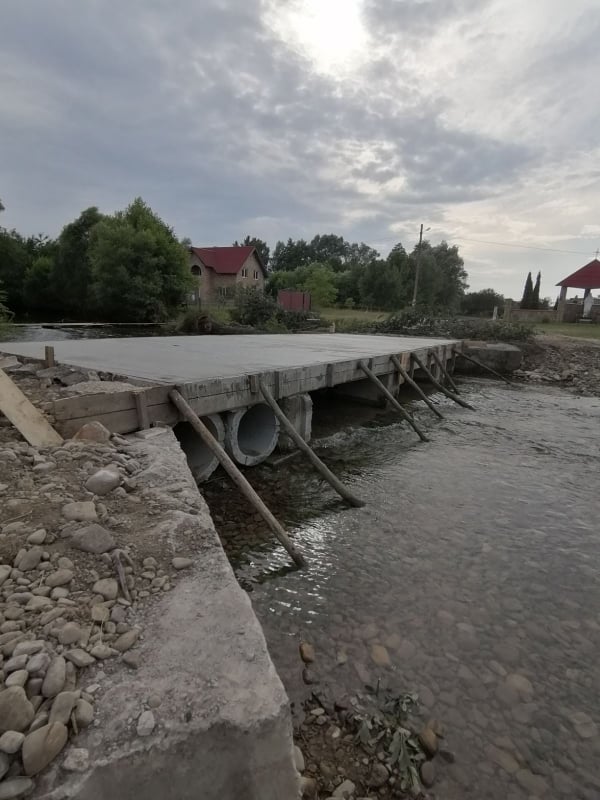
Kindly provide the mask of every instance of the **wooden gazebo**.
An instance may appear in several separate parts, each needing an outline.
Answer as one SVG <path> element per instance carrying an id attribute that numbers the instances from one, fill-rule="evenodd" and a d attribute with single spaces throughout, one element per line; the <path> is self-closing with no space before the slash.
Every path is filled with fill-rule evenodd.
<path id="1" fill-rule="evenodd" d="M 593 289 L 600 289 L 600 261 L 597 257 L 558 283 L 557 286 L 561 287 L 559 302 L 559 319 L 563 320 L 565 316 L 564 310 L 568 288 L 584 289 L 583 302 L 583 316 L 588 318 L 593 302 L 590 296 Z"/>

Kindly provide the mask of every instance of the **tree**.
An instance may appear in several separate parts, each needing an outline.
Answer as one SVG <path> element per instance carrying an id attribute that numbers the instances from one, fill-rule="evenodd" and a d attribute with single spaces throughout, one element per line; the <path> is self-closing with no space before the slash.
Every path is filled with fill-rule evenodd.
<path id="1" fill-rule="evenodd" d="M 520 305 L 520 308 L 524 309 L 528 309 L 532 308 L 533 296 L 533 285 L 531 272 L 529 272 L 525 283 L 523 295 Z"/>
<path id="2" fill-rule="evenodd" d="M 56 287 L 56 295 L 64 311 L 69 315 L 78 318 L 86 318 L 91 310 L 92 300 L 91 292 L 92 276 L 92 269 L 90 261 L 90 246 L 93 228 L 104 218 L 95 206 L 82 211 L 75 220 L 64 227 L 59 237 L 54 272 Z"/>
<path id="3" fill-rule="evenodd" d="M 343 237 L 332 234 L 317 235 L 312 239 L 309 245 L 314 262 L 325 264 L 335 271 L 342 271 L 348 258 L 349 246 Z"/>
<path id="4" fill-rule="evenodd" d="M 289 238 L 287 242 L 278 241 L 275 247 L 271 261 L 271 269 L 274 271 L 292 271 L 303 266 L 307 266 L 315 260 L 310 246 L 305 240 L 301 239 L 295 241 Z"/>
<path id="5" fill-rule="evenodd" d="M 193 287 L 186 249 L 177 241 L 172 230 L 138 197 L 127 209 L 101 220 L 93 228 L 89 255 L 92 268 L 94 298 L 100 312 L 106 319 L 124 321 L 155 321 L 166 318 L 182 301 L 185 295 Z"/>
<path id="6" fill-rule="evenodd" d="M 58 305 L 54 279 L 54 271 L 55 263 L 51 255 L 41 255 L 28 268 L 24 279 L 23 290 L 24 300 L 28 310 L 50 312 L 56 312 Z"/>
<path id="7" fill-rule="evenodd" d="M 475 292 L 471 292 L 464 295 L 461 304 L 461 312 L 470 316 L 491 316 L 495 306 L 500 310 L 504 307 L 504 296 L 490 288 Z"/>
<path id="8" fill-rule="evenodd" d="M 246 236 L 241 245 L 237 240 L 233 243 L 233 246 L 254 246 L 265 269 L 268 268 L 270 256 L 270 249 L 266 242 L 258 238 L 254 237 Z"/>
<path id="9" fill-rule="evenodd" d="M 541 275 L 541 271 L 538 271 L 535 284 L 533 288 L 531 304 L 530 308 L 536 309 L 540 308 L 540 297 Z"/>
<path id="10" fill-rule="evenodd" d="M 335 275 L 333 269 L 327 265 L 316 262 L 306 268 L 306 273 L 301 282 L 301 288 L 306 291 L 310 292 L 312 304 L 318 307 L 325 307 L 333 305 L 337 296 L 337 289 L 335 285 Z"/>
<path id="11" fill-rule="evenodd" d="M 393 310 L 399 308 L 401 304 L 401 276 L 399 266 L 389 259 L 385 260 L 374 261 L 367 266 L 360 280 L 361 304 L 385 310 Z"/>

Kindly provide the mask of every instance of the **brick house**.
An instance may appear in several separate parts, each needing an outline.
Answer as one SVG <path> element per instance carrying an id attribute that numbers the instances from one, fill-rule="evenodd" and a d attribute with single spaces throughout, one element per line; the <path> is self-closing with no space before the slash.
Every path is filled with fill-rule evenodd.
<path id="1" fill-rule="evenodd" d="M 255 287 L 264 292 L 266 270 L 254 246 L 230 246 L 228 247 L 190 247 L 190 265 L 191 271 L 198 281 L 194 294 L 194 301 L 198 304 L 226 303 L 232 301 L 237 287 Z"/>

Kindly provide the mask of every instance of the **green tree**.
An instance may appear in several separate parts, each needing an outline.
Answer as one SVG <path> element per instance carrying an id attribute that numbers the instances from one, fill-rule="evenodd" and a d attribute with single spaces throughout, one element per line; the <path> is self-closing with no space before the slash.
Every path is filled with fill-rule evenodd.
<path id="1" fill-rule="evenodd" d="M 504 296 L 498 293 L 492 289 L 488 288 L 479 291 L 466 293 L 462 299 L 461 304 L 461 310 L 463 314 L 470 316 L 491 316 L 495 307 L 498 307 L 500 312 L 504 306 Z"/>
<path id="2" fill-rule="evenodd" d="M 538 271 L 535 284 L 533 288 L 531 302 L 531 308 L 536 309 L 540 308 L 540 298 L 541 276 L 541 271 Z"/>
<path id="3" fill-rule="evenodd" d="M 176 309 L 193 286 L 186 250 L 176 238 L 172 230 L 138 197 L 127 209 L 105 218 L 93 227 L 89 255 L 92 268 L 94 298 L 100 312 L 106 319 L 118 321 L 157 321 L 165 318 Z"/>
<path id="4" fill-rule="evenodd" d="M 82 211 L 75 220 L 64 227 L 58 239 L 54 271 L 54 277 L 56 289 L 55 295 L 65 314 L 78 318 L 87 318 L 91 310 L 92 300 L 91 292 L 92 270 L 90 259 L 90 246 L 93 228 L 104 218 L 95 206 Z"/>
<path id="5" fill-rule="evenodd" d="M 533 300 L 533 285 L 531 272 L 529 272 L 527 276 L 524 288 L 522 299 L 520 303 L 520 308 L 525 309 L 531 309 Z"/>
<path id="6" fill-rule="evenodd" d="M 233 246 L 254 246 L 265 269 L 269 267 L 270 249 L 266 242 L 256 237 L 246 236 L 241 244 L 236 240 L 233 244 Z"/>
<path id="7" fill-rule="evenodd" d="M 309 245 L 311 252 L 313 262 L 325 264 L 335 271 L 342 271 L 347 260 L 349 251 L 349 246 L 343 237 L 332 234 L 317 235 L 312 239 Z"/>
<path id="8" fill-rule="evenodd" d="M 278 241 L 275 247 L 271 260 L 270 266 L 273 271 L 291 271 L 310 264 L 315 260 L 312 249 L 308 243 L 302 239 L 295 241 L 289 238 L 287 242 Z"/>
<path id="9" fill-rule="evenodd" d="M 36 258 L 26 271 L 23 288 L 24 301 L 29 311 L 57 312 L 58 304 L 54 279 L 55 262 L 50 255 L 43 255 Z"/>
<path id="10" fill-rule="evenodd" d="M 306 291 L 310 292 L 312 305 L 318 307 L 326 307 L 334 304 L 337 296 L 337 289 L 335 283 L 335 275 L 333 270 L 330 266 L 318 263 L 313 263 L 306 268 L 306 274 L 301 280 L 301 288 Z"/>
<path id="11" fill-rule="evenodd" d="M 378 260 L 370 263 L 364 271 L 360 279 L 359 284 L 362 305 L 385 310 L 393 310 L 401 307 L 401 273 L 397 264 L 389 260 Z"/>
<path id="12" fill-rule="evenodd" d="M 5 293 L 5 301 L 8 308 L 15 314 L 20 315 L 25 312 L 25 304 L 23 294 L 23 285 L 27 268 L 31 261 L 31 257 L 25 239 L 14 230 L 10 231 L 0 228 L 0 282 Z"/>

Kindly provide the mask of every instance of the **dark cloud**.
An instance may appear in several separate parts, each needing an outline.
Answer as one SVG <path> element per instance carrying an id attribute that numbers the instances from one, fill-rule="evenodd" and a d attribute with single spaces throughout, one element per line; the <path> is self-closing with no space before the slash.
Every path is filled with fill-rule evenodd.
<path id="1" fill-rule="evenodd" d="M 475 22 L 490 4 L 476 0 L 438 0 L 403 2 L 368 0 L 363 14 L 371 40 L 368 59 L 356 74 L 339 76 L 319 69 L 305 53 L 283 41 L 270 29 L 261 0 L 188 0 L 173 7 L 157 0 L 95 1 L 84 3 L 4 0 L 0 34 L 0 80 L 4 101 L 0 124 L 0 194 L 7 208 L 1 222 L 29 231 L 45 230 L 54 234 L 83 207 L 94 204 L 111 211 L 140 194 L 180 233 L 200 242 L 222 243 L 245 234 L 254 220 L 266 228 L 251 233 L 276 238 L 334 228 L 356 239 L 390 239 L 390 226 L 400 218 L 417 219 L 425 206 L 431 219 L 442 218 L 444 207 L 496 197 L 508 186 L 517 186 L 524 172 L 542 162 L 542 147 L 473 125 L 458 124 L 452 113 L 456 101 L 442 81 L 415 81 L 415 53 L 448 25 L 468 26 L 465 41 L 476 44 L 480 31 Z M 531 60 L 523 77 L 523 93 L 541 83 L 548 94 L 553 55 L 544 50 Z M 572 46 L 555 53 L 562 70 L 561 94 L 575 78 Z M 587 33 L 579 26 L 573 34 L 583 58 L 596 59 L 591 25 Z"/>

